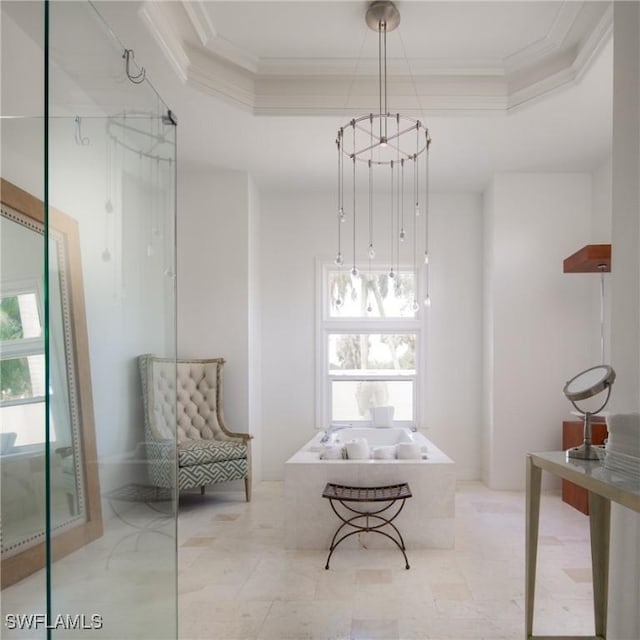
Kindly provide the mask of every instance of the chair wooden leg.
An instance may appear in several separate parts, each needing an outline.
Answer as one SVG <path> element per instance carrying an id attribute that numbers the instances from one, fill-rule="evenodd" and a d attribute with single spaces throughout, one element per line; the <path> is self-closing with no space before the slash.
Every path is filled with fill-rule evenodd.
<path id="1" fill-rule="evenodd" d="M 244 480 L 245 486 L 246 501 L 249 502 L 251 499 L 251 480 L 250 476 L 246 476 Z"/>
<path id="2" fill-rule="evenodd" d="M 201 485 L 200 490 L 201 495 L 205 495 L 205 485 Z"/>

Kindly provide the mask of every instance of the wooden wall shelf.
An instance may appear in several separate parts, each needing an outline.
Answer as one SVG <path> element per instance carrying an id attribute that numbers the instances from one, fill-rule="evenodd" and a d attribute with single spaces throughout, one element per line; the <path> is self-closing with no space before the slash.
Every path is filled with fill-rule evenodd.
<path id="1" fill-rule="evenodd" d="M 607 272 L 611 272 L 611 244 L 591 244 L 585 246 L 564 260 L 563 267 L 564 273 L 597 273 L 601 271 Z M 600 269 L 601 265 L 604 265 L 604 269 Z"/>

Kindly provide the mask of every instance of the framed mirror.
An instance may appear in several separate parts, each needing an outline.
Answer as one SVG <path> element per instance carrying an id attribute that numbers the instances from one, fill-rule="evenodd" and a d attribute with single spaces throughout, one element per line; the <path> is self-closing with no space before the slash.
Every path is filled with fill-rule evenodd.
<path id="1" fill-rule="evenodd" d="M 52 560 L 57 560 L 102 535 L 102 519 L 83 283 L 78 227 L 76 220 L 50 207 L 48 240 L 44 235 L 44 206 L 42 201 L 0 177 L 0 237 L 2 241 L 0 320 L 0 450 L 2 547 L 1 551 L 2 587 L 12 584 L 45 566 L 45 541 L 48 533 L 51 537 Z M 45 388 L 45 329 L 48 333 L 49 359 L 49 395 Z M 45 240 L 49 248 L 47 292 L 44 285 L 44 256 Z M 46 532 L 45 511 L 48 481 L 50 511 L 50 531 Z M 47 410 L 49 425 L 49 445 L 47 454 L 45 441 Z M 45 322 L 45 294 L 48 299 L 48 322 Z"/>

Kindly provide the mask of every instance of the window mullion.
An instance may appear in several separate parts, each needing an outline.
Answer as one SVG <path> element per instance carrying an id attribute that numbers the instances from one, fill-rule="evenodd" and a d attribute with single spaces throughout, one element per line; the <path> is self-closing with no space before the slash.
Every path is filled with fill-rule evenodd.
<path id="1" fill-rule="evenodd" d="M 41 355 L 44 351 L 44 342 L 41 336 L 36 338 L 24 338 L 13 340 L 8 340 L 0 342 L 0 358 L 5 359 L 23 357 L 27 357 L 33 355 Z"/>

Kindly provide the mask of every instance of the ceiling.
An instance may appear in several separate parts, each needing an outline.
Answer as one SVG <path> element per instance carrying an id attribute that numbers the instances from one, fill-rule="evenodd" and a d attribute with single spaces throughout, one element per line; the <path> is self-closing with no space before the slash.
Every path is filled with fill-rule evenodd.
<path id="1" fill-rule="evenodd" d="M 135 58 L 178 119 L 179 168 L 218 167 L 249 172 L 262 189 L 308 190 L 334 188 L 336 169 L 335 137 L 338 128 L 355 116 L 378 110 L 377 35 L 365 25 L 366 1 L 167 1 L 156 0 L 115 2 L 96 0 L 94 4 L 126 47 L 135 49 Z M 389 107 L 425 121 L 432 137 L 430 180 L 435 191 L 483 191 L 494 172 L 510 171 L 591 171 L 607 158 L 611 149 L 613 56 L 611 3 L 559 1 L 500 2 L 406 1 L 397 3 L 401 16 L 400 28 L 388 34 Z"/>
<path id="2" fill-rule="evenodd" d="M 316 1 L 280 2 L 208 2 L 195 0 L 179 2 L 145 2 L 140 13 L 178 75 L 186 82 L 210 94 L 222 96 L 261 115 L 319 115 L 367 110 L 378 102 L 378 34 L 365 25 L 366 1 L 320 2 Z M 504 113 L 578 79 L 611 32 L 612 8 L 608 2 L 399 2 L 400 26 L 387 35 L 387 55 L 392 109 L 412 109 L 434 114 L 489 112 Z"/>

